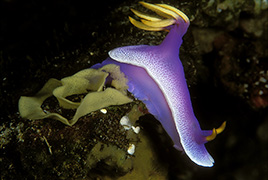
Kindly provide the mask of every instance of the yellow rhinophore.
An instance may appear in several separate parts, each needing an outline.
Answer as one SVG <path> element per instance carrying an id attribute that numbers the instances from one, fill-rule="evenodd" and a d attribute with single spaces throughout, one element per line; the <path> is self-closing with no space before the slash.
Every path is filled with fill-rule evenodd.
<path id="1" fill-rule="evenodd" d="M 175 24 L 178 19 L 181 18 L 187 23 L 189 23 L 189 20 L 187 16 L 181 11 L 176 8 L 166 4 L 152 4 L 141 1 L 140 4 L 149 9 L 155 12 L 160 16 L 165 18 L 167 19 L 163 19 L 145 14 L 133 9 L 131 9 L 132 12 L 140 18 L 141 18 L 141 22 L 136 20 L 131 17 L 129 17 L 130 22 L 135 26 L 141 29 L 152 31 L 158 31 L 165 30 L 165 27 L 167 27 L 173 24 Z"/>

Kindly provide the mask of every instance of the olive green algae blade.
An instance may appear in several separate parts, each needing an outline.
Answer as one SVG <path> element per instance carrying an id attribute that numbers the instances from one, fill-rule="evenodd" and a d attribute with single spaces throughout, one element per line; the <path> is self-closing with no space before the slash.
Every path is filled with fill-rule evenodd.
<path id="1" fill-rule="evenodd" d="M 115 65 L 107 65 L 97 70 L 95 69 L 87 69 L 80 71 L 72 76 L 64 78 L 60 81 L 55 79 L 50 79 L 44 86 L 35 96 L 31 97 L 21 96 L 18 105 L 20 114 L 22 118 L 26 118 L 32 120 L 50 118 L 58 120 L 67 125 L 71 126 L 77 122 L 79 118 L 93 111 L 106 107 L 113 105 L 120 105 L 132 102 L 132 99 L 126 96 L 127 84 L 127 80 L 124 75 L 120 70 L 120 67 Z M 56 97 L 61 107 L 68 109 L 77 109 L 73 119 L 69 120 L 57 113 L 45 112 L 41 107 L 44 101 L 49 97 L 54 95 Z M 73 102 L 65 98 L 68 96 L 82 94 L 87 92 L 87 95 L 79 102 Z M 112 88 L 108 88 L 103 91 L 106 79 L 109 75 L 112 79 L 111 85 L 117 89 Z"/>
<path id="2" fill-rule="evenodd" d="M 51 96 L 52 96 L 54 89 L 56 89 L 58 87 L 62 86 L 62 85 L 61 81 L 57 80 L 58 79 L 51 78 L 35 96 L 31 97 L 21 96 L 18 103 L 18 107 L 21 117 L 31 119 L 43 119 L 47 114 L 42 110 L 41 106 L 44 100 Z"/>
<path id="3" fill-rule="evenodd" d="M 132 99 L 131 99 L 126 96 L 121 92 L 115 89 L 111 88 L 107 88 L 106 90 L 99 92 L 94 92 L 87 94 L 85 98 L 83 99 L 81 104 L 78 108 L 73 118 L 70 122 L 71 125 L 75 124 L 79 118 L 91 112 L 95 111 L 99 109 L 113 105 L 120 105 L 132 102 Z"/>
<path id="4" fill-rule="evenodd" d="M 63 85 L 62 84 L 59 80 L 51 78 L 35 96 L 31 97 L 22 96 L 19 100 L 18 106 L 20 114 L 22 118 L 26 118 L 32 120 L 50 118 L 61 121 L 63 123 L 67 125 L 70 125 L 69 121 L 65 118 L 59 114 L 55 113 L 44 112 L 41 106 L 45 100 L 49 97 L 53 95 L 54 88 L 55 89 L 59 87 Z"/>
<path id="5" fill-rule="evenodd" d="M 85 69 L 71 76 L 62 79 L 61 81 L 63 85 L 63 86 L 57 88 L 53 91 L 53 95 L 58 99 L 60 106 L 66 109 L 77 109 L 80 104 L 80 102 L 73 102 L 65 98 L 68 96 L 79 94 L 87 93 L 89 91 L 98 91 L 102 90 L 106 79 L 109 74 L 105 72 L 99 70 L 93 69 Z"/>

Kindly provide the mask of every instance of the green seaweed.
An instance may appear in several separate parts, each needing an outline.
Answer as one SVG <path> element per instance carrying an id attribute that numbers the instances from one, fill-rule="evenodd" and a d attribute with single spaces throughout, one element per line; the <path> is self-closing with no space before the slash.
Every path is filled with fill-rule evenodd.
<path id="1" fill-rule="evenodd" d="M 120 105 L 132 102 L 132 99 L 126 96 L 127 84 L 127 80 L 124 75 L 120 70 L 119 66 L 110 64 L 98 69 L 87 69 L 80 71 L 72 76 L 61 79 L 61 81 L 51 78 L 44 86 L 35 96 L 31 97 L 21 96 L 18 104 L 21 117 L 33 120 L 41 119 L 50 118 L 61 121 L 63 123 L 70 126 L 74 125 L 78 120 L 81 117 L 89 113 L 108 106 L 115 105 Z M 46 99 L 54 95 L 57 99 L 61 107 L 67 109 L 76 109 L 74 117 L 70 120 L 57 113 L 46 112 L 40 107 Z M 67 96 L 83 94 L 87 93 L 85 97 L 79 102 L 74 102 L 66 98 Z M 109 75 L 112 79 L 112 83 L 110 84 L 116 88 L 109 87 L 104 90 L 105 81 Z"/>

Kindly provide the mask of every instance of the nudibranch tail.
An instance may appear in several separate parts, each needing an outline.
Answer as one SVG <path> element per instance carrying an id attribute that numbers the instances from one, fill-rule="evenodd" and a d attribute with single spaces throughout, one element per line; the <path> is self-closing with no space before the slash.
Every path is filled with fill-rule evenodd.
<path id="1" fill-rule="evenodd" d="M 141 29 L 142 29 L 150 31 L 156 31 L 167 30 L 166 28 L 174 24 L 180 19 L 182 18 L 185 22 L 185 23 L 189 24 L 189 20 L 187 16 L 181 11 L 173 7 L 166 4 L 152 4 L 141 1 L 140 4 L 141 4 L 148 9 L 152 10 L 160 16 L 165 18 L 167 19 L 163 19 L 148 15 L 145 14 L 140 12 L 133 9 L 131 9 L 132 12 L 140 18 L 141 18 L 141 22 L 129 17 L 130 22 L 135 26 Z"/>

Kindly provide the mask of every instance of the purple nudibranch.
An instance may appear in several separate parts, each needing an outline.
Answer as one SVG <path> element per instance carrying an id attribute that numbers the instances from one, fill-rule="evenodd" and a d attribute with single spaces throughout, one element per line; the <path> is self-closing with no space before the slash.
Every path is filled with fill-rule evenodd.
<path id="1" fill-rule="evenodd" d="M 157 46 L 141 45 L 121 47 L 111 50 L 107 59 L 100 64 L 95 65 L 91 68 L 98 68 L 107 64 L 117 64 L 128 79 L 128 91 L 132 93 L 137 99 L 143 101 L 150 113 L 154 115 L 159 120 L 166 131 L 173 141 L 176 149 L 184 151 L 192 161 L 201 166 L 208 167 L 212 167 L 214 163 L 213 159 L 206 149 L 204 144 L 209 141 L 213 140 L 216 136 L 224 130 L 226 123 L 225 121 L 219 128 L 211 130 L 201 130 L 199 123 L 194 114 L 182 64 L 179 58 L 179 50 L 182 43 L 182 38 L 188 28 L 190 23 L 188 17 L 181 11 L 171 6 L 164 4 L 154 4 L 139 2 L 145 7 L 154 11 L 161 16 L 163 16 L 167 19 L 162 19 L 144 14 L 138 11 L 132 9 L 133 13 L 142 18 L 141 22 L 137 21 L 130 17 L 129 18 L 132 24 L 139 28 L 152 31 L 168 30 L 168 34 L 161 44 Z"/>

